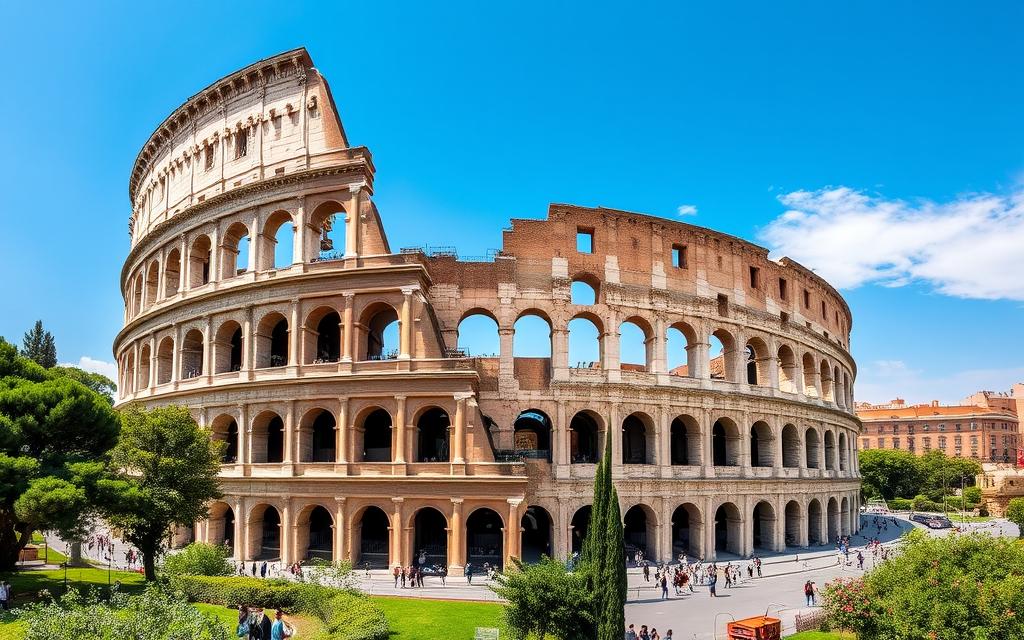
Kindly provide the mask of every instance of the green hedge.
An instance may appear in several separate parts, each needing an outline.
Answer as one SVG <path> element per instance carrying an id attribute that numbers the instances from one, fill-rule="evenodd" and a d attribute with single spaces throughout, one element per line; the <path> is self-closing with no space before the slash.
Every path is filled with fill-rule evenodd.
<path id="1" fill-rule="evenodd" d="M 893 510 L 900 511 L 910 511 L 913 507 L 913 503 L 911 500 L 902 498 L 895 498 L 887 501 L 888 507 Z"/>
<path id="2" fill-rule="evenodd" d="M 300 612 L 316 617 L 324 624 L 325 632 L 317 637 L 321 640 L 386 640 L 390 629 L 383 611 L 364 594 L 327 587 L 281 580 L 269 580 L 245 577 L 218 577 L 178 575 L 169 577 L 170 589 L 181 593 L 187 600 L 234 607 L 240 605 L 279 608 L 292 612 Z"/>

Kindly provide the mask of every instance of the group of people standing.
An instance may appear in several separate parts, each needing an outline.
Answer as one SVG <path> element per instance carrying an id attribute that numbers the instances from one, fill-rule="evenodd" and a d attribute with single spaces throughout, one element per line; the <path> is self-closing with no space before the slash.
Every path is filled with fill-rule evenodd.
<path id="1" fill-rule="evenodd" d="M 663 637 L 658 633 L 657 629 L 652 627 L 649 632 L 647 625 L 641 625 L 640 630 L 636 630 L 634 625 L 630 623 L 625 633 L 625 640 L 672 640 L 673 634 L 671 629 L 667 630 Z"/>
<path id="2" fill-rule="evenodd" d="M 713 562 L 708 565 L 701 561 L 690 564 L 685 555 L 681 555 L 679 564 L 674 566 L 659 564 L 655 569 L 653 574 L 655 585 L 661 588 L 661 599 L 669 599 L 669 585 L 673 586 L 675 595 L 679 596 L 695 592 L 694 585 L 708 586 L 711 597 L 717 597 L 717 586 L 720 573 L 724 580 L 726 589 L 741 583 L 744 571 L 749 579 L 762 576 L 762 560 L 756 555 L 751 558 L 743 570 L 739 564 L 727 563 L 723 568 Z M 650 563 L 642 560 L 640 564 L 645 582 L 651 582 L 652 573 Z"/>
<path id="3" fill-rule="evenodd" d="M 394 578 L 394 586 L 397 590 L 400 584 L 403 589 L 408 587 L 413 588 L 420 587 L 424 587 L 425 565 L 412 565 L 408 567 L 402 567 L 397 565 L 392 569 L 392 574 Z M 433 568 L 433 573 L 440 578 L 442 586 L 446 586 L 447 571 L 447 567 L 439 565 Z"/>
<path id="4" fill-rule="evenodd" d="M 251 608 L 240 604 L 238 611 L 238 622 L 235 636 L 247 640 L 284 640 L 293 636 L 295 631 L 283 618 L 283 610 L 277 609 L 272 622 L 261 607 Z"/>

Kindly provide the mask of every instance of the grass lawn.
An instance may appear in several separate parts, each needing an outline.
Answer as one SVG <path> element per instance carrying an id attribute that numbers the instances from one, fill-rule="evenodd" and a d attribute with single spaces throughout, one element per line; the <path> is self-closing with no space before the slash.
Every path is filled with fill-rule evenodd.
<path id="1" fill-rule="evenodd" d="M 974 522 L 988 522 L 994 519 L 990 516 L 974 516 L 968 515 L 963 517 L 959 514 L 951 514 L 949 519 L 953 522 L 965 522 L 969 523 Z"/>
<path id="2" fill-rule="evenodd" d="M 45 551 L 46 555 L 45 561 L 46 559 L 47 564 L 59 564 L 64 562 L 68 559 L 65 555 L 54 550 L 47 545 L 44 544 L 44 540 L 42 535 L 37 532 L 33 534 L 31 541 L 33 544 L 40 545 L 40 548 L 38 552 L 38 556 L 41 560 Z"/>
<path id="3" fill-rule="evenodd" d="M 374 602 L 382 608 L 388 620 L 392 633 L 391 640 L 433 640 L 440 638 L 455 640 L 473 640 L 477 627 L 491 627 L 500 629 L 500 637 L 505 637 L 508 632 L 502 620 L 503 605 L 493 603 L 389 597 L 373 597 Z"/>
<path id="4" fill-rule="evenodd" d="M 0 578 L 9 582 L 12 586 L 15 599 L 14 604 L 19 605 L 35 599 L 39 591 L 48 590 L 54 595 L 63 593 L 65 572 L 62 568 L 51 570 L 24 570 L 6 574 L 0 573 Z M 108 583 L 108 570 L 91 567 L 73 567 L 67 569 L 68 586 L 88 587 L 93 586 L 105 589 Z M 142 574 L 132 572 L 112 571 L 109 579 L 112 583 L 119 580 L 124 591 L 138 591 L 142 589 L 144 582 Z"/>
<path id="5" fill-rule="evenodd" d="M 786 636 L 786 640 L 856 640 L 856 636 L 851 633 L 842 632 L 807 631 L 788 636 Z"/>

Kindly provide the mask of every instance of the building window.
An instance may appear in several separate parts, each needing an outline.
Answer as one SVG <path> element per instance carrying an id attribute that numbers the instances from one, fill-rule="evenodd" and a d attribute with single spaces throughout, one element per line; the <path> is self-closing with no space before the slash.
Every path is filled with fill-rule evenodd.
<path id="1" fill-rule="evenodd" d="M 959 447 L 962 443 L 962 436 L 958 436 L 960 435 L 954 437 L 954 442 L 957 447 Z"/>
<path id="2" fill-rule="evenodd" d="M 898 438 L 893 438 L 893 449 L 900 449 L 900 439 Z"/>
<path id="3" fill-rule="evenodd" d="M 786 278 L 779 278 L 779 289 L 780 299 L 784 300 L 788 300 L 788 284 Z"/>
<path id="4" fill-rule="evenodd" d="M 807 289 L 803 289 L 803 304 L 805 309 L 810 309 L 810 293 Z"/>
<path id="5" fill-rule="evenodd" d="M 955 425 L 955 429 L 958 433 L 959 432 L 962 430 L 962 426 L 960 423 L 956 423 Z"/>
<path id="6" fill-rule="evenodd" d="M 247 127 L 236 131 L 235 138 L 235 159 L 241 158 L 247 155 L 249 132 L 249 128 Z"/>
<path id="7" fill-rule="evenodd" d="M 938 445 L 940 449 L 945 450 L 947 445 L 945 436 L 940 436 L 938 440 Z"/>
<path id="8" fill-rule="evenodd" d="M 214 162 L 213 145 L 206 145 L 204 149 L 204 164 L 205 170 L 209 170 L 213 168 Z"/>
<path id="9" fill-rule="evenodd" d="M 909 435 L 913 435 L 915 433 L 915 429 L 914 425 L 907 425 L 908 433 Z"/>
<path id="10" fill-rule="evenodd" d="M 821 316 L 823 320 L 823 321 L 827 319 L 826 304 L 823 300 L 821 303 Z"/>
<path id="11" fill-rule="evenodd" d="M 672 266 L 681 269 L 686 269 L 688 265 L 687 260 L 687 247 L 684 245 L 673 245 L 672 250 Z"/>
<path id="12" fill-rule="evenodd" d="M 758 267 L 750 266 L 749 269 L 749 280 L 751 289 L 759 289 L 760 285 L 760 281 L 759 277 L 760 275 L 760 271 Z"/>
<path id="13" fill-rule="evenodd" d="M 594 253 L 594 230 L 586 228 L 577 228 L 576 240 L 577 252 L 582 253 L 590 254 Z"/>
<path id="14" fill-rule="evenodd" d="M 941 432 L 945 432 L 945 425 L 943 424 L 939 424 L 938 426 L 938 430 Z"/>
<path id="15" fill-rule="evenodd" d="M 878 448 L 883 449 L 885 448 L 885 438 L 880 437 L 879 439 L 878 437 Z M 864 448 L 867 448 L 866 444 Z"/>

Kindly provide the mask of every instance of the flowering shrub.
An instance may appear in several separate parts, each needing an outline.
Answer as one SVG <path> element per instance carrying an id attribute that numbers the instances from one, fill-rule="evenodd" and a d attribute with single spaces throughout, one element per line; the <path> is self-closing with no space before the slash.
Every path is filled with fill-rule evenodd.
<path id="1" fill-rule="evenodd" d="M 866 589 L 864 579 L 849 579 L 839 578 L 826 584 L 823 597 L 824 601 L 824 609 L 828 618 L 830 627 L 842 629 L 859 630 L 865 627 L 866 620 L 873 615 L 871 608 L 871 600 Z"/>

